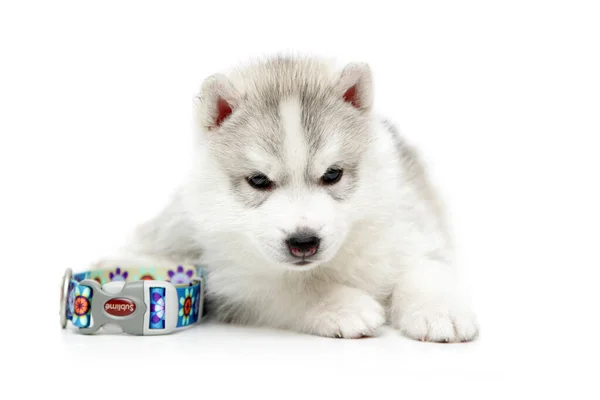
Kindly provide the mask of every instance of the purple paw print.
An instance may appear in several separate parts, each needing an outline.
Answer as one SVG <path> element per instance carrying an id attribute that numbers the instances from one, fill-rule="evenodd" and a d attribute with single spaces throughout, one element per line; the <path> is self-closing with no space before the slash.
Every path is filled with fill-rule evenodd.
<path id="1" fill-rule="evenodd" d="M 169 277 L 169 281 L 173 284 L 189 284 L 194 273 L 195 272 L 191 269 L 184 271 L 183 266 L 178 266 L 177 271 L 169 270 L 168 273 Z"/>
<path id="2" fill-rule="evenodd" d="M 111 281 L 126 281 L 126 280 L 128 276 L 128 272 L 126 271 L 121 271 L 121 267 L 117 267 L 115 271 L 109 273 L 109 277 Z"/>

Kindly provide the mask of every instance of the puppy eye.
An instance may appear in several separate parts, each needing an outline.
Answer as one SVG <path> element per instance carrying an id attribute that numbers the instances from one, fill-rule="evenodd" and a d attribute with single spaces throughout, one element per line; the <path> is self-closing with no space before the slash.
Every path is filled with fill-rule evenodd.
<path id="1" fill-rule="evenodd" d="M 246 179 L 249 185 L 258 190 L 271 190 L 274 184 L 266 175 L 258 173 L 260 174 L 255 174 L 248 177 Z"/>
<path id="2" fill-rule="evenodd" d="M 330 167 L 321 178 L 321 182 L 326 185 L 332 185 L 340 181 L 341 178 L 343 174 L 343 170 L 341 168 L 335 167 Z"/>

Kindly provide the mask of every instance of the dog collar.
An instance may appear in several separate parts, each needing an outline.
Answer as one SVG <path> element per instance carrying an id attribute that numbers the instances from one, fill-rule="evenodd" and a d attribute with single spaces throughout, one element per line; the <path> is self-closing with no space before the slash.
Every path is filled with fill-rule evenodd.
<path id="1" fill-rule="evenodd" d="M 61 325 L 64 330 L 69 320 L 77 328 L 77 332 L 85 334 L 93 334 L 106 325 L 118 325 L 124 333 L 136 335 L 161 335 L 192 326 L 203 318 L 204 291 L 204 281 L 203 270 L 199 267 L 188 267 L 180 265 L 174 268 L 118 268 L 110 270 L 94 270 L 73 274 L 72 269 L 67 269 L 63 278 L 61 294 L 60 309 Z"/>

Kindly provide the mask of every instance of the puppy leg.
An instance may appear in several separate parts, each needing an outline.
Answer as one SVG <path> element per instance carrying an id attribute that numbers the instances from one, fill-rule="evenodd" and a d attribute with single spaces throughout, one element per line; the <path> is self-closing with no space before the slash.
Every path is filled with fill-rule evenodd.
<path id="1" fill-rule="evenodd" d="M 218 320 L 234 323 L 267 326 L 328 337 L 343 338 L 356 338 L 376 335 L 378 329 L 385 321 L 384 309 L 380 303 L 363 291 L 338 284 L 293 286 L 288 284 L 279 284 L 271 282 L 265 285 L 264 290 L 257 290 L 261 284 L 245 285 L 246 288 L 253 288 L 252 292 L 239 290 L 235 293 L 219 293 L 218 283 L 213 280 L 207 295 L 210 303 L 209 309 Z"/>
<path id="2" fill-rule="evenodd" d="M 476 318 L 462 298 L 451 265 L 444 262 L 425 259 L 409 266 L 403 273 L 394 290 L 391 301 L 390 317 L 392 325 L 409 337 L 423 341 L 444 342 L 457 342 L 473 340 L 478 334 L 479 329 Z"/>
<path id="3" fill-rule="evenodd" d="M 385 321 L 384 309 L 377 301 L 363 291 L 341 285 L 335 287 L 325 295 L 323 295 L 321 301 L 308 310 L 302 322 L 301 329 L 306 332 L 322 336 L 346 338 L 356 338 L 376 335 L 378 329 Z"/>

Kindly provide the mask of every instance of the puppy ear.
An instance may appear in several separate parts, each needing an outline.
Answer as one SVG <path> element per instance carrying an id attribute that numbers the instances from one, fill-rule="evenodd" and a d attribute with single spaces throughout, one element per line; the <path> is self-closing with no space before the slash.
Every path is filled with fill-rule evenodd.
<path id="1" fill-rule="evenodd" d="M 208 131 L 212 131 L 217 129 L 226 121 L 239 105 L 240 100 L 240 96 L 227 77 L 221 74 L 214 74 L 206 79 L 202 85 L 201 92 L 197 98 L 198 116 L 202 127 Z"/>
<path id="2" fill-rule="evenodd" d="M 370 68 L 366 63 L 352 63 L 343 68 L 337 87 L 338 92 L 344 101 L 348 102 L 356 108 L 362 111 L 370 111 L 373 101 L 372 76 Z"/>

